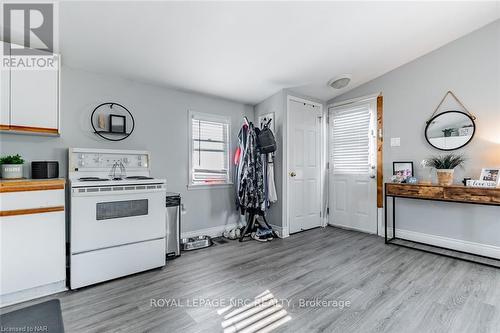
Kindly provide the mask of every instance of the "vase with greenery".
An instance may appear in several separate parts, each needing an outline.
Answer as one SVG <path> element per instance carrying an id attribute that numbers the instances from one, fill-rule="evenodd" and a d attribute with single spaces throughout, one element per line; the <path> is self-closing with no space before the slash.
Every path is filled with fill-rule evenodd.
<path id="1" fill-rule="evenodd" d="M 11 179 L 22 178 L 23 170 L 24 159 L 18 154 L 14 155 L 11 155 L 0 157 L 1 170 L 1 174 L 2 178 L 7 179 Z"/>
<path id="2" fill-rule="evenodd" d="M 450 153 L 452 154 L 440 156 L 434 156 L 427 160 L 429 165 L 436 169 L 437 173 L 438 184 L 443 186 L 447 186 L 453 184 L 453 177 L 455 168 L 463 165 L 466 159 L 463 155 Z"/>

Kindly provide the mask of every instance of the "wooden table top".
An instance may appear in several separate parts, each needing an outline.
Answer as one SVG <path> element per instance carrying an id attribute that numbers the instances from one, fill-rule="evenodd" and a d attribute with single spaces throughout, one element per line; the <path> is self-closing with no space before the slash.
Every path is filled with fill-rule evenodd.
<path id="1" fill-rule="evenodd" d="M 412 184 L 408 183 L 403 183 L 387 182 L 386 185 L 398 185 L 411 186 L 428 187 L 432 187 L 453 188 L 457 188 L 472 189 L 470 188 L 477 189 L 496 190 L 500 190 L 500 187 L 483 187 L 465 186 L 462 184 L 456 183 L 458 184 L 446 185 L 433 184 L 423 183 Z"/>
<path id="2" fill-rule="evenodd" d="M 494 205 L 500 205 L 500 188 L 472 187 L 455 184 L 447 186 L 444 186 L 436 184 L 414 184 L 392 183 L 386 183 L 385 192 L 386 196 L 421 199 L 429 199 L 433 200 L 483 204 Z"/>

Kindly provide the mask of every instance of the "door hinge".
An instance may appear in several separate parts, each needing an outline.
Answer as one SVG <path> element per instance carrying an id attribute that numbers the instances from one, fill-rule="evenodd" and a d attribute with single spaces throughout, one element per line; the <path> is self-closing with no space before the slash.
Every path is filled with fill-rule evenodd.
<path id="1" fill-rule="evenodd" d="M 329 213 L 329 207 L 327 207 L 326 210 L 326 214 L 328 217 Z"/>
<path id="2" fill-rule="evenodd" d="M 330 164 L 328 161 L 326 164 L 326 169 L 330 169 Z"/>

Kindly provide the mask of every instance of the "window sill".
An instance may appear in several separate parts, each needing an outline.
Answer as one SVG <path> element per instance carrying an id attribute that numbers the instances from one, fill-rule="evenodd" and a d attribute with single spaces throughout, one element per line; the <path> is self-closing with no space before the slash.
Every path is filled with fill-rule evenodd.
<path id="1" fill-rule="evenodd" d="M 187 185 L 187 189 L 190 190 L 205 190 L 216 189 L 229 188 L 234 186 L 234 184 L 232 183 L 223 183 L 219 184 L 212 184 L 208 185 L 204 184 L 193 184 Z"/>

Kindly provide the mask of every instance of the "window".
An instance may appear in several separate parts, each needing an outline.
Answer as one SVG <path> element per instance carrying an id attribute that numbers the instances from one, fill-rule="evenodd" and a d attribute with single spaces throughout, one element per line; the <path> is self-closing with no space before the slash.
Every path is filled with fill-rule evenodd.
<path id="1" fill-rule="evenodd" d="M 331 127 L 331 157 L 333 164 L 333 169 L 335 173 L 350 174 L 370 174 L 370 168 L 373 164 L 374 155 L 372 152 L 375 138 L 374 134 L 372 114 L 370 104 L 342 108 L 335 111 L 333 115 L 333 124 Z"/>
<path id="2" fill-rule="evenodd" d="M 190 186 L 207 185 L 230 184 L 229 165 L 229 135 L 230 131 L 229 118 L 208 114 L 194 112 L 190 112 L 189 122 L 190 130 Z"/>

